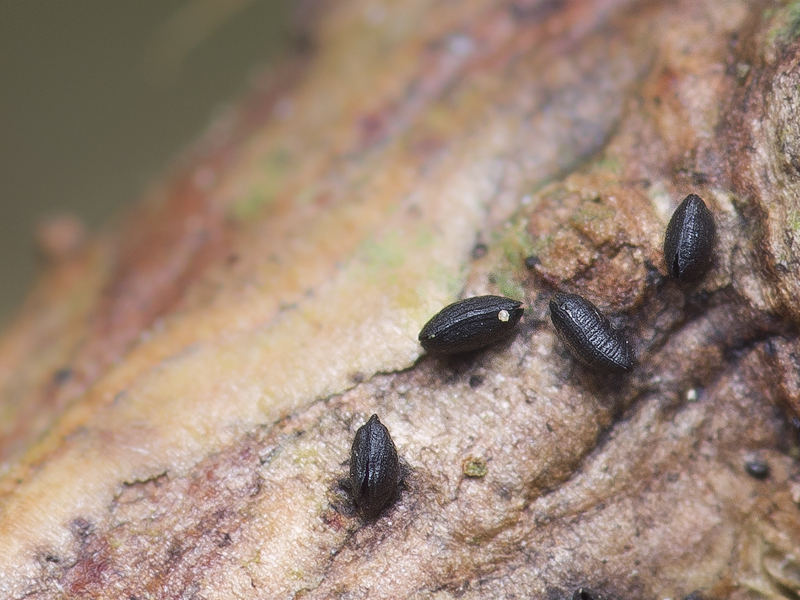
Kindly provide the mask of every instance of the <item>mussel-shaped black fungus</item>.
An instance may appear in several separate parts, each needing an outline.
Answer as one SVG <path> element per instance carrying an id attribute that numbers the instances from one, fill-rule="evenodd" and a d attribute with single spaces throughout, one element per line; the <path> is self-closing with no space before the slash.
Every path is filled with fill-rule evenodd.
<path id="1" fill-rule="evenodd" d="M 380 421 L 377 415 L 373 414 L 367 423 L 357 430 L 351 451 L 350 466 L 350 480 L 353 498 L 365 518 L 374 519 L 395 496 L 400 476 L 399 460 L 395 446 L 387 429 Z"/>
<path id="2" fill-rule="evenodd" d="M 419 341 L 427 351 L 444 354 L 455 354 L 480 349 L 510 336 L 524 312 L 521 302 L 500 296 L 487 295 L 465 299 L 447 306 L 428 321 L 419 334 Z"/>
<path id="3" fill-rule="evenodd" d="M 551 319 L 560 337 L 570 349 L 575 358 L 590 367 L 597 369 L 605 369 L 616 372 L 623 372 L 631 370 L 635 361 L 633 351 L 624 333 L 613 328 L 608 320 L 593 303 L 578 295 L 572 294 L 557 294 L 550 302 Z"/>
<path id="4" fill-rule="evenodd" d="M 667 269 L 672 277 L 681 281 L 689 282 L 699 280 L 713 263 L 713 253 L 716 235 L 713 216 L 699 196 L 690 193 L 675 211 L 667 227 L 664 243 L 664 253 Z"/>

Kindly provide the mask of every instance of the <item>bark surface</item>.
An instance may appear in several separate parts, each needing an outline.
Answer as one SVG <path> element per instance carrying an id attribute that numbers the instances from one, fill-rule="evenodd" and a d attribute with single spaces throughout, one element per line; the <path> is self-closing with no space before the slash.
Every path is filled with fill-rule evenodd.
<path id="1" fill-rule="evenodd" d="M 266 76 L 246 100 L 228 112 L 121 225 L 51 258 L 24 308 L 0 342 L 0 597 L 18 599 L 94 598 L 477 599 L 567 598 L 581 585 L 611 598 L 682 598 L 698 590 L 705 598 L 796 598 L 800 591 L 800 302 L 800 39 L 800 3 L 750 0 L 392 0 L 343 0 L 327 4 L 313 32 L 313 50 Z M 498 293 L 526 302 L 526 314 L 513 341 L 468 356 L 445 359 L 424 354 L 416 336 L 429 317 L 457 298 Z M 572 359 L 550 324 L 547 303 L 555 292 L 579 293 L 594 302 L 630 339 L 638 359 L 632 372 L 618 379 L 592 373 Z M 374 412 L 389 429 L 402 461 L 404 480 L 395 503 L 374 522 L 360 519 L 344 486 L 353 436 Z M 702 196 L 716 218 L 715 266 L 699 283 L 687 287 L 668 279 L 661 248 L 670 213 L 689 192 Z M 755 458 L 769 463 L 767 479 L 750 477 L 744 464 Z"/>

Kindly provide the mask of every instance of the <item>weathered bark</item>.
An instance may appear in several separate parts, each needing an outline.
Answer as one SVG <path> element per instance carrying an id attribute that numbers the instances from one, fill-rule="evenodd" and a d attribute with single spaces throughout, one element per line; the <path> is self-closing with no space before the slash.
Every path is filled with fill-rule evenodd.
<path id="1" fill-rule="evenodd" d="M 800 422 L 800 260 L 794 244 L 800 232 L 800 4 L 737 0 L 465 0 L 458 2 L 344 0 L 330 5 L 314 35 L 313 53 L 288 65 L 219 122 L 141 207 L 117 228 L 53 261 L 0 345 L 0 594 L 4 598 L 565 598 L 583 584 L 614 598 L 678 598 L 700 589 L 708 598 L 795 597 L 800 591 L 800 477 L 797 429 Z M 513 342 L 450 361 L 422 354 L 415 336 L 428 317 L 459 296 L 495 292 L 525 300 L 530 307 Z M 547 300 L 556 290 L 584 294 L 626 328 L 637 353 L 636 368 L 620 381 L 592 375 L 572 360 L 548 323 Z M 360 520 L 341 484 L 354 431 L 376 412 L 393 435 L 407 475 L 397 502 L 373 523 Z M 660 248 L 671 211 L 690 191 L 704 198 L 715 214 L 718 232 L 716 265 L 700 283 L 689 288 L 669 281 Z M 748 476 L 743 463 L 754 455 L 768 462 L 772 471 L 765 481 Z"/>

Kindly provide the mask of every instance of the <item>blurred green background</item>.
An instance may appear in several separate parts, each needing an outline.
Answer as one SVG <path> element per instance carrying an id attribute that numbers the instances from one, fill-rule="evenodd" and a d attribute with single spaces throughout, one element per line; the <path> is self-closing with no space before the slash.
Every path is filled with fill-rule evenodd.
<path id="1" fill-rule="evenodd" d="M 0 245 L 0 325 L 5 324 L 20 303 L 35 274 L 33 231 L 35 223 L 46 216 L 67 212 L 75 214 L 93 231 L 123 206 L 134 201 L 180 151 L 200 135 L 219 109 L 246 89 L 250 77 L 275 60 L 286 49 L 289 39 L 289 0 L 141 0 L 117 2 L 106 0 L 0 0 Z"/>

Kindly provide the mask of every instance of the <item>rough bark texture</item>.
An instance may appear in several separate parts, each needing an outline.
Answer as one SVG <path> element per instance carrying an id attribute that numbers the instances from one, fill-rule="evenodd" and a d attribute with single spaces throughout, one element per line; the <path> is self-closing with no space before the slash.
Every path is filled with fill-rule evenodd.
<path id="1" fill-rule="evenodd" d="M 680 598 L 698 589 L 708 598 L 795 598 L 800 591 L 800 338 L 800 120 L 800 3 L 734 0 L 394 0 L 343 0 L 328 4 L 313 36 L 313 51 L 268 77 L 250 99 L 217 123 L 137 211 L 114 230 L 52 259 L 25 307 L 0 344 L 0 597 L 10 598 L 562 599 L 584 584 L 611 598 Z M 530 306 L 513 342 L 463 358 L 444 359 L 423 355 L 416 334 L 430 316 L 458 297 L 485 293 L 511 295 Z M 616 381 L 590 374 L 571 358 L 548 322 L 547 301 L 556 290 L 583 294 L 626 329 L 638 357 L 633 373 Z M 343 486 L 353 434 L 375 412 L 390 429 L 406 475 L 397 503 L 372 523 L 359 519 Z M 671 212 L 688 192 L 701 195 L 715 214 L 718 232 L 716 264 L 699 284 L 686 288 L 667 279 L 660 246 Z M 748 476 L 744 464 L 755 456 L 772 467 L 764 481 Z"/>

